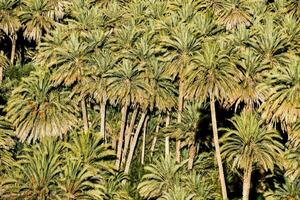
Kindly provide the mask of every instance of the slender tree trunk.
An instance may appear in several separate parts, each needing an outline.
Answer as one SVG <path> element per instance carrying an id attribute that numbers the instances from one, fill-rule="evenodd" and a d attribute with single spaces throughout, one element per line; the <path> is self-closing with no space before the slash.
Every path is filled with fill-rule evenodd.
<path id="1" fill-rule="evenodd" d="M 157 135 L 155 135 L 152 142 L 151 149 L 151 158 L 153 155 L 155 150 L 155 146 L 157 141 Z M 159 122 L 156 127 L 155 133 L 157 134 L 159 130 Z"/>
<path id="2" fill-rule="evenodd" d="M 251 181 L 252 167 L 252 160 L 251 160 L 248 165 L 247 169 L 244 170 L 243 185 L 243 200 L 249 200 L 249 197 L 251 185 Z"/>
<path id="3" fill-rule="evenodd" d="M 117 149 L 117 138 L 116 137 L 112 137 L 112 142 L 111 140 L 112 145 L 112 149 L 116 151 Z"/>
<path id="4" fill-rule="evenodd" d="M 82 114 L 84 127 L 84 132 L 88 132 L 89 127 L 88 126 L 88 119 L 86 105 L 85 99 L 84 97 L 81 101 Z"/>
<path id="5" fill-rule="evenodd" d="M 126 127 L 127 115 L 127 113 L 128 105 L 126 104 L 122 107 L 121 116 L 122 114 L 121 119 L 122 117 L 121 122 L 121 129 L 119 135 L 117 151 L 117 157 L 115 165 L 116 170 L 119 170 L 120 166 L 120 163 L 122 155 L 123 140 Z"/>
<path id="6" fill-rule="evenodd" d="M 192 170 L 193 166 L 194 159 L 196 150 L 195 144 L 194 142 L 190 142 L 192 143 L 188 146 L 190 146 L 189 151 L 188 167 L 188 170 Z"/>
<path id="7" fill-rule="evenodd" d="M 210 102 L 211 116 L 213 132 L 213 138 L 215 147 L 217 163 L 218 165 L 219 174 L 220 184 L 221 182 L 222 195 L 223 199 L 226 200 L 228 199 L 227 194 L 225 178 L 224 172 L 222 164 L 220 149 L 218 136 L 217 123 L 216 118 L 215 103 L 214 94 L 213 96 L 211 92 L 210 95 Z"/>
<path id="8" fill-rule="evenodd" d="M 178 107 L 178 111 L 177 122 L 180 123 L 182 122 L 182 114 L 184 103 L 184 95 L 183 86 L 183 82 L 184 81 L 180 80 L 179 85 L 179 92 Z M 176 142 L 176 162 L 179 163 L 180 161 L 180 155 L 181 143 L 180 139 L 177 139 Z"/>
<path id="9" fill-rule="evenodd" d="M 104 98 L 103 102 L 100 103 L 101 121 L 101 134 L 103 135 L 104 141 L 106 144 L 107 142 L 106 127 L 106 108 L 107 100 L 105 99 Z"/>
<path id="10" fill-rule="evenodd" d="M 130 148 L 128 156 L 125 167 L 124 173 L 127 174 L 129 173 L 130 166 L 132 161 L 133 155 L 138 138 L 140 132 L 144 123 L 147 113 L 147 111 L 143 112 L 141 117 L 139 121 L 139 123 L 134 135 L 132 142 L 130 146 Z"/>
<path id="11" fill-rule="evenodd" d="M 169 136 L 166 136 L 165 139 L 165 159 L 169 159 L 170 157 L 170 145 Z M 170 123 L 170 115 L 168 111 L 166 119 L 166 127 L 168 127 Z"/>
<path id="12" fill-rule="evenodd" d="M 16 35 L 12 35 L 14 36 L 10 36 L 11 41 L 12 45 L 11 52 L 11 56 L 10 60 L 12 65 L 14 64 L 15 55 L 16 47 Z"/>
<path id="13" fill-rule="evenodd" d="M 2 83 L 3 79 L 3 68 L 4 67 L 0 66 L 0 85 Z"/>
<path id="14" fill-rule="evenodd" d="M 146 137 L 147 125 L 148 119 L 148 115 L 146 119 L 145 119 L 143 132 L 142 143 L 141 159 L 141 164 L 144 165 L 145 157 L 145 151 Z"/>
<path id="15" fill-rule="evenodd" d="M 122 156 L 122 160 L 121 165 L 123 165 L 125 163 L 128 150 L 132 134 L 133 130 L 137 115 L 138 115 L 138 109 L 140 108 L 136 108 L 133 112 L 131 118 L 130 124 L 128 128 L 128 130 L 126 130 L 125 140 L 124 144 L 124 148 Z"/>

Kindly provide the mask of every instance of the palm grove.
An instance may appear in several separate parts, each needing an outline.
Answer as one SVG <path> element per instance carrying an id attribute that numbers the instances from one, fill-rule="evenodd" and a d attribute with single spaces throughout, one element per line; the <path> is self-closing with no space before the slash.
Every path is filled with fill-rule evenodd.
<path id="1" fill-rule="evenodd" d="M 123 199 L 197 200 L 206 199 L 300 199 L 300 50 L 300 2 L 296 0 L 112 0 L 0 0 L 0 27 L 1 31 L 0 78 L 0 199 Z"/>

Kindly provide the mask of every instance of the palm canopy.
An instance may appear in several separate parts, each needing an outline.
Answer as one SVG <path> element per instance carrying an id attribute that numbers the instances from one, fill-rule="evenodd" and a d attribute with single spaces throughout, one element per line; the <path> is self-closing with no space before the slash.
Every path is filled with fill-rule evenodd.
<path id="1" fill-rule="evenodd" d="M 290 127 L 299 119 L 300 115 L 300 78 L 300 71 L 299 67 L 300 65 L 300 61 L 299 57 L 291 57 L 290 63 L 285 67 L 279 67 L 275 70 L 268 74 L 265 82 L 261 84 L 263 88 L 268 91 L 267 98 L 266 102 L 262 104 L 261 109 L 263 113 L 262 117 L 274 123 L 280 122 L 284 128 Z"/>
<path id="2" fill-rule="evenodd" d="M 107 74 L 108 79 L 109 77 L 108 84 L 108 88 L 110 99 L 114 102 L 119 102 L 123 105 L 128 105 L 131 103 L 135 104 L 136 103 L 144 104 L 144 103 L 148 105 L 147 93 L 149 90 L 149 85 L 145 82 L 145 78 L 142 73 L 144 70 L 136 64 L 129 60 L 125 59 Z"/>
<path id="3" fill-rule="evenodd" d="M 21 26 L 20 20 L 19 19 L 17 15 L 16 9 L 15 9 L 18 5 L 20 1 L 18 0 L 1 0 L 0 3 L 0 28 L 4 33 L 8 35 L 12 35 L 16 33 L 19 29 Z"/>
<path id="4" fill-rule="evenodd" d="M 229 52 L 228 47 L 224 46 L 224 44 L 220 42 L 211 41 L 205 43 L 199 53 L 198 52 L 194 59 L 194 64 L 188 69 L 186 73 L 187 79 L 187 83 L 186 87 L 187 91 L 189 97 L 205 98 L 212 95 L 221 101 L 228 99 L 236 87 L 238 81 L 238 77 L 236 75 L 236 69 L 228 55 Z"/>
<path id="5" fill-rule="evenodd" d="M 50 80 L 48 72 L 37 71 L 32 73 L 29 77 L 23 79 L 19 87 L 18 87 L 12 92 L 12 96 L 8 99 L 8 104 L 6 108 L 7 113 L 6 117 L 12 123 L 16 130 L 16 135 L 23 141 L 31 142 L 47 136 L 61 136 L 69 131 L 77 122 L 75 106 L 70 101 L 66 92 L 59 92 L 54 89 Z"/>
<path id="6" fill-rule="evenodd" d="M 245 169 L 249 166 L 256 163 L 265 170 L 269 169 L 273 170 L 274 166 L 274 161 L 282 151 L 283 146 L 280 142 L 281 137 L 277 131 L 273 129 L 269 129 L 265 124 L 263 120 L 258 118 L 257 114 L 250 112 L 242 112 L 240 116 L 236 115 L 229 121 L 233 124 L 233 129 L 227 128 L 220 129 L 226 132 L 221 140 L 223 144 L 221 148 L 224 157 L 228 158 L 227 160 L 232 163 L 232 168 L 238 168 Z"/>

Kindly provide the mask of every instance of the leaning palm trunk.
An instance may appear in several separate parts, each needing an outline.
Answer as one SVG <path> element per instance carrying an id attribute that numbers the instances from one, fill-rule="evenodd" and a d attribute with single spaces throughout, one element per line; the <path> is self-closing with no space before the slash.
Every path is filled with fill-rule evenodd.
<path id="1" fill-rule="evenodd" d="M 178 107 L 178 111 L 177 122 L 180 123 L 181 123 L 182 119 L 182 114 L 184 102 L 183 88 L 183 84 L 181 80 L 180 79 L 179 88 L 179 94 Z M 176 152 L 175 156 L 176 158 L 176 162 L 179 163 L 180 161 L 180 155 L 181 143 L 180 139 L 177 139 L 176 142 Z"/>
<path id="2" fill-rule="evenodd" d="M 147 118 L 145 120 L 143 132 L 142 142 L 142 146 L 141 159 L 141 164 L 144 165 L 145 157 L 145 152 L 146 136 L 147 125 L 148 119 L 148 115 Z"/>
<path id="3" fill-rule="evenodd" d="M 252 160 L 250 160 L 249 164 L 245 170 L 244 169 L 243 185 L 243 200 L 249 200 L 250 189 L 251 185 L 251 181 L 252 167 Z"/>
<path id="4" fill-rule="evenodd" d="M 215 106 L 215 102 L 214 95 L 210 94 L 210 102 L 211 116 L 213 132 L 213 138 L 215 147 L 217 163 L 218 164 L 219 176 L 220 181 L 221 185 L 223 199 L 225 200 L 229 199 L 227 197 L 227 193 L 225 179 L 224 172 L 222 164 L 220 149 L 218 135 L 217 126 L 216 115 Z"/>
<path id="5" fill-rule="evenodd" d="M 157 141 L 157 135 L 155 135 L 152 142 L 151 149 L 151 156 L 153 156 L 155 150 L 155 146 Z M 159 130 L 159 122 L 156 127 L 155 133 L 157 134 Z"/>
<path id="6" fill-rule="evenodd" d="M 105 131 L 106 127 L 106 106 L 107 102 L 106 100 L 102 100 L 104 101 L 100 103 L 101 120 L 101 133 L 104 139 L 105 144 L 107 142 L 106 129 Z"/>
<path id="7" fill-rule="evenodd" d="M 170 145 L 169 136 L 166 136 L 165 139 L 165 158 L 168 159 L 170 158 Z M 168 127 L 170 123 L 170 115 L 168 111 L 166 119 L 166 127 Z"/>
<path id="8" fill-rule="evenodd" d="M 129 152 L 125 167 L 124 173 L 127 174 L 129 173 L 130 166 L 132 161 L 133 155 L 138 138 L 140 132 L 144 123 L 147 113 L 147 111 L 146 111 L 144 112 L 143 112 L 141 117 L 139 121 L 139 123 L 133 138 L 132 143 L 131 143 Z"/>
<path id="9" fill-rule="evenodd" d="M 120 163 L 122 155 L 123 140 L 126 127 L 127 113 L 128 105 L 126 104 L 122 107 L 121 116 L 122 114 L 121 125 L 121 129 L 119 135 L 117 151 L 117 157 L 115 165 L 116 170 L 119 170 L 120 166 Z"/>
<path id="10" fill-rule="evenodd" d="M 130 124 L 127 130 L 126 131 L 124 146 L 124 147 L 122 155 L 121 165 L 123 165 L 125 163 L 128 150 L 132 134 L 133 130 L 137 115 L 138 115 L 138 108 L 136 108 L 133 112 L 131 118 Z"/>
<path id="11" fill-rule="evenodd" d="M 190 146 L 189 151 L 188 166 L 188 170 L 192 170 L 193 166 L 194 159 L 196 150 L 195 143 L 193 142 L 191 142 L 189 146 Z"/>
<path id="12" fill-rule="evenodd" d="M 85 99 L 84 97 L 81 101 L 82 116 L 83 118 L 84 132 L 88 132 L 89 127 L 88 126 L 88 119 L 86 105 Z"/>
<path id="13" fill-rule="evenodd" d="M 10 60 L 12 65 L 14 64 L 15 55 L 16 47 L 16 35 L 12 35 L 14 36 L 10 36 L 11 42 L 12 43 L 11 56 Z"/>

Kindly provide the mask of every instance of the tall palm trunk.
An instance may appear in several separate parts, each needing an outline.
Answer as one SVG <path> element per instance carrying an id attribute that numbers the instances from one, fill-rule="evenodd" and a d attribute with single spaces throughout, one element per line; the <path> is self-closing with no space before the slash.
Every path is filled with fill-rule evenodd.
<path id="1" fill-rule="evenodd" d="M 223 199 L 226 200 L 228 199 L 227 194 L 225 178 L 224 172 L 222 164 L 220 149 L 218 136 L 217 125 L 216 117 L 215 104 L 215 99 L 214 94 L 213 96 L 211 92 L 210 95 L 210 102 L 211 116 L 213 132 L 213 138 L 215 147 L 217 163 L 218 164 L 219 176 L 220 181 L 221 185 Z"/>
<path id="2" fill-rule="evenodd" d="M 132 142 L 130 146 L 130 148 L 128 156 L 125 167 L 124 173 L 127 174 L 129 173 L 130 166 L 132 161 L 133 155 L 138 138 L 140 132 L 144 123 L 147 113 L 147 111 L 146 111 L 144 112 L 143 112 L 138 124 L 138 126 L 135 132 Z"/>
<path id="3" fill-rule="evenodd" d="M 10 60 L 12 65 L 14 64 L 15 55 L 16 47 L 16 35 L 12 35 L 14 36 L 10 36 L 11 41 L 12 45 L 11 50 L 11 56 Z"/>
<path id="4" fill-rule="evenodd" d="M 180 80 L 179 87 L 179 92 L 178 107 L 178 111 L 177 122 L 180 123 L 181 123 L 182 119 L 182 114 L 184 103 L 184 95 L 183 86 L 183 82 L 184 81 Z M 177 139 L 176 142 L 176 162 L 180 163 L 180 155 L 181 143 L 180 139 Z"/>
<path id="5" fill-rule="evenodd" d="M 155 135 L 152 142 L 151 149 L 151 156 L 153 156 L 155 150 L 155 146 L 157 141 L 157 135 Z M 155 132 L 157 134 L 159 130 L 159 122 L 156 127 Z"/>
<path id="6" fill-rule="evenodd" d="M 196 150 L 195 144 L 194 142 L 190 142 L 189 154 L 188 163 L 188 170 L 192 170 L 193 166 L 194 159 Z"/>
<path id="7" fill-rule="evenodd" d="M 101 133 L 103 136 L 105 144 L 107 142 L 106 129 L 106 108 L 107 100 L 105 99 L 104 98 L 103 102 L 100 103 L 101 121 Z"/>
<path id="8" fill-rule="evenodd" d="M 149 116 L 148 118 L 148 115 L 146 119 L 145 119 L 143 132 L 142 143 L 141 159 L 141 164 L 144 165 L 145 157 L 145 150 L 146 138 L 147 124 Z"/>
<path id="9" fill-rule="evenodd" d="M 4 67 L 0 66 L 0 85 L 2 83 L 3 79 L 3 68 Z"/>
<path id="10" fill-rule="evenodd" d="M 133 112 L 131 118 L 130 124 L 127 130 L 126 131 L 124 146 L 122 157 L 121 164 L 122 166 L 125 163 L 128 150 L 132 134 L 133 130 L 137 115 L 138 115 L 138 112 L 139 108 L 136 108 Z"/>
<path id="11" fill-rule="evenodd" d="M 82 116 L 83 118 L 84 132 L 88 132 L 89 127 L 88 126 L 88 119 L 86 105 L 85 99 L 84 97 L 81 101 Z"/>
<path id="12" fill-rule="evenodd" d="M 169 136 L 166 136 L 165 139 L 165 158 L 168 159 L 170 158 L 170 145 Z M 170 123 L 170 115 L 168 111 L 166 119 L 166 127 L 168 127 Z"/>
<path id="13" fill-rule="evenodd" d="M 252 167 L 252 159 L 251 159 L 248 166 L 247 167 L 244 171 L 243 184 L 243 200 L 249 200 L 250 189 L 251 185 L 251 181 Z"/>
<path id="14" fill-rule="evenodd" d="M 115 165 L 115 167 L 118 171 L 120 167 L 120 163 L 122 155 L 123 140 L 126 127 L 127 116 L 127 112 L 128 106 L 126 103 L 122 108 L 121 113 L 122 116 L 120 117 L 122 118 L 121 121 L 121 129 L 119 135 L 117 151 L 117 157 Z"/>

